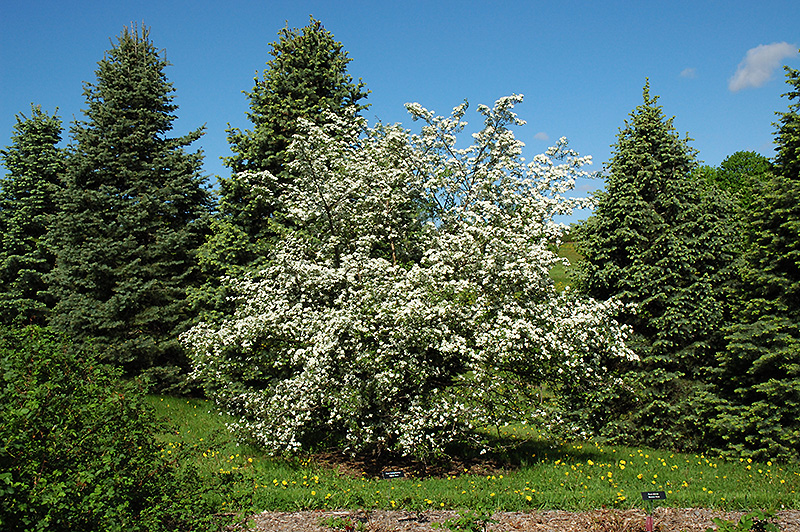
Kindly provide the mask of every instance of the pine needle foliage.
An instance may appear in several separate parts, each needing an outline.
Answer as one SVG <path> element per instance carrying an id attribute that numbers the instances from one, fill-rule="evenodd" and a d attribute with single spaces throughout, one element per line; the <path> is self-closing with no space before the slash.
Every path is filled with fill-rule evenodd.
<path id="1" fill-rule="evenodd" d="M 96 83 L 85 85 L 85 120 L 73 124 L 73 139 L 60 212 L 49 238 L 58 260 L 50 278 L 52 293 L 58 300 L 51 322 L 54 326 L 80 340 L 94 339 L 95 345 L 106 350 L 109 358 L 133 375 L 149 369 L 161 379 L 179 373 L 185 359 L 177 337 L 189 318 L 185 289 L 197 282 L 196 251 L 203 239 L 203 227 L 209 211 L 210 199 L 201 173 L 202 153 L 186 151 L 188 146 L 202 136 L 201 128 L 179 137 L 168 136 L 176 116 L 172 84 L 165 77 L 166 60 L 150 39 L 148 28 L 126 28 L 98 65 Z"/>
<path id="2" fill-rule="evenodd" d="M 44 324 L 53 300 L 46 293 L 45 275 L 53 268 L 54 258 L 44 245 L 44 238 L 52 222 L 65 165 L 65 152 L 56 145 L 61 141 L 62 121 L 55 115 L 50 115 L 39 107 L 32 105 L 30 118 L 20 114 L 14 127 L 11 146 L 0 151 L 0 159 L 10 173 L 0 179 L 0 279 L 0 323 L 8 325 Z"/>
<path id="3" fill-rule="evenodd" d="M 606 191 L 598 195 L 596 211 L 578 230 L 580 252 L 584 255 L 578 287 L 598 299 L 617 297 L 630 306 L 619 318 L 635 331 L 630 343 L 642 361 L 617 368 L 627 385 L 626 394 L 610 396 L 600 403 L 587 407 L 598 431 L 624 441 L 660 446 L 692 448 L 700 446 L 706 437 L 701 421 L 708 408 L 706 376 L 721 338 L 719 331 L 728 318 L 722 296 L 736 251 L 735 228 L 729 223 L 730 199 L 718 191 L 706 191 L 693 171 L 696 167 L 695 150 L 688 146 L 689 138 L 681 138 L 657 102 L 658 98 L 650 96 L 648 81 L 643 90 L 643 103 L 634 110 L 620 133 L 607 169 Z"/>
<path id="4" fill-rule="evenodd" d="M 792 89 L 785 95 L 791 102 L 786 112 L 781 113 L 775 140 L 777 145 L 774 172 L 754 201 L 750 219 L 747 246 L 740 263 L 742 289 L 737 323 L 728 330 L 729 340 L 728 349 L 721 354 L 717 379 L 722 403 L 715 425 L 723 438 L 723 449 L 738 455 L 797 459 L 800 455 L 800 70 L 787 68 L 787 82 Z"/>
<path id="5" fill-rule="evenodd" d="M 278 34 L 278 40 L 270 44 L 271 59 L 261 77 L 255 77 L 253 90 L 247 93 L 251 109 L 246 115 L 253 125 L 253 130 L 228 129 L 228 138 L 234 155 L 224 159 L 235 175 L 220 180 L 222 212 L 231 218 L 232 223 L 242 229 L 252 241 L 275 235 L 268 221 L 281 211 L 280 200 L 292 178 L 287 166 L 292 157 L 288 150 L 293 136 L 299 132 L 298 119 L 302 118 L 320 124 L 328 122 L 326 115 L 331 112 L 341 117 L 364 110 L 368 106 L 360 102 L 369 95 L 362 81 L 354 82 L 346 69 L 351 60 L 340 42 L 317 20 L 310 16 L 310 23 L 302 29 L 283 28 Z M 279 179 L 272 181 L 252 183 L 237 174 L 266 171 Z"/>
<path id="6" fill-rule="evenodd" d="M 362 101 L 368 94 L 363 81 L 354 82 L 346 69 L 351 60 L 340 42 L 317 20 L 310 16 L 310 23 L 302 29 L 284 28 L 278 32 L 278 40 L 269 44 L 271 58 L 262 74 L 255 77 L 253 90 L 245 93 L 251 105 L 247 117 L 253 125 L 252 130 L 228 129 L 228 140 L 234 154 L 224 160 L 234 175 L 219 178 L 219 217 L 213 222 L 211 234 L 201 250 L 201 265 L 209 281 L 192 295 L 194 303 L 205 317 L 221 317 L 231 312 L 230 293 L 217 281 L 223 277 L 240 277 L 246 272 L 263 267 L 276 242 L 286 234 L 284 227 L 292 224 L 286 214 L 285 195 L 295 180 L 288 165 L 294 159 L 288 148 L 295 134 L 300 133 L 299 120 L 304 119 L 320 125 L 331 122 L 329 116 L 347 117 L 368 108 Z"/>

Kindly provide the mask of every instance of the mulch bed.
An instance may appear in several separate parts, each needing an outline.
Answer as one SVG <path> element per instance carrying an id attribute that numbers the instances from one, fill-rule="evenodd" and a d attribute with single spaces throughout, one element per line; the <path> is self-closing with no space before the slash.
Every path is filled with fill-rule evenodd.
<path id="1" fill-rule="evenodd" d="M 323 520 L 333 517 L 353 524 L 352 530 L 362 530 L 366 532 L 417 532 L 449 529 L 443 526 L 436 528 L 432 525 L 456 516 L 456 511 L 428 511 L 419 513 L 400 511 L 341 511 L 265 512 L 252 517 L 259 532 L 280 532 L 287 531 L 310 532 L 329 532 L 346 528 L 333 529 L 322 524 Z M 618 510 L 605 509 L 586 512 L 544 511 L 527 513 L 519 512 L 498 512 L 492 517 L 496 522 L 489 525 L 487 530 L 493 532 L 512 531 L 561 532 L 645 532 L 646 515 L 643 510 Z M 654 532 L 704 532 L 709 528 L 715 528 L 713 517 L 736 522 L 743 512 L 725 512 L 703 509 L 657 508 L 654 512 Z M 800 510 L 785 510 L 777 512 L 779 529 L 783 532 L 800 532 Z"/>

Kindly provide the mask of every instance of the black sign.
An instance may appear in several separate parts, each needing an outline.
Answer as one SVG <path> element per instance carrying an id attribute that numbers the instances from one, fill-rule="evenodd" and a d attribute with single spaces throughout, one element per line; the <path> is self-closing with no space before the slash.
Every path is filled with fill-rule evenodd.
<path id="1" fill-rule="evenodd" d="M 652 492 L 641 492 L 642 497 L 644 501 L 655 500 L 666 500 L 666 493 L 663 491 L 656 491 Z"/>
<path id="2" fill-rule="evenodd" d="M 382 478 L 385 479 L 389 479 L 404 478 L 404 472 L 402 471 L 386 471 L 382 472 Z"/>

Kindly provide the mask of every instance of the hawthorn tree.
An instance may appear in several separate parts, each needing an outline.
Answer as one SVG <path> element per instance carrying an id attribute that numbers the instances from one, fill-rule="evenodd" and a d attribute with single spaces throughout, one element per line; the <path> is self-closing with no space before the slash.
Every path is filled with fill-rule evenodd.
<path id="1" fill-rule="evenodd" d="M 722 402 L 715 426 L 722 436 L 721 446 L 724 451 L 761 458 L 797 459 L 800 455 L 800 71 L 786 67 L 787 81 L 791 88 L 786 95 L 791 102 L 786 112 L 781 113 L 775 140 L 777 153 L 773 173 L 754 198 L 749 222 L 748 241 L 740 264 L 742 292 L 737 321 L 728 331 L 729 340 L 728 349 L 721 353 L 718 375 L 718 389 Z"/>
<path id="2" fill-rule="evenodd" d="M 0 297 L 0 323 L 8 325 L 44 324 L 53 300 L 47 296 L 45 276 L 53 267 L 54 258 L 43 244 L 57 206 L 56 197 L 60 187 L 65 165 L 65 152 L 56 146 L 61 141 L 62 123 L 56 115 L 49 115 L 38 106 L 32 106 L 30 118 L 19 114 L 12 138 L 13 144 L 0 152 L 0 159 L 10 173 L 0 179 Z"/>
<path id="3" fill-rule="evenodd" d="M 205 384 L 207 392 L 239 419 L 240 435 L 276 453 L 303 450 L 323 438 L 350 451 L 394 452 L 422 457 L 444 453 L 449 442 L 470 440 L 470 427 L 513 414 L 515 404 L 531 415 L 524 395 L 536 384 L 547 383 L 559 391 L 580 384 L 591 389 L 608 384 L 602 364 L 607 360 L 634 357 L 624 344 L 625 333 L 610 316 L 619 310 L 613 301 L 601 302 L 556 291 L 548 272 L 560 260 L 551 249 L 566 228 L 551 221 L 554 215 L 570 212 L 580 201 L 563 197 L 589 160 L 567 149 L 565 141 L 526 164 L 521 157 L 522 146 L 509 128 L 523 123 L 512 110 L 521 97 L 512 96 L 478 108 L 486 123 L 468 148 L 457 147 L 467 104 L 457 107 L 449 118 L 438 117 L 417 104 L 407 106 L 413 117 L 424 122 L 421 134 L 412 136 L 395 125 L 369 129 L 354 113 L 345 119 L 331 113 L 321 125 L 303 119 L 289 151 L 294 178 L 284 198 L 292 228 L 276 246 L 272 260 L 257 274 L 228 281 L 237 295 L 234 314 L 219 321 L 199 324 L 184 336 L 194 362 L 194 375 Z M 264 171 L 258 179 L 266 183 L 278 178 Z"/>
<path id="4" fill-rule="evenodd" d="M 74 143 L 69 158 L 61 209 L 48 238 L 58 260 L 49 278 L 57 303 L 50 323 L 78 340 L 91 340 L 106 352 L 108 357 L 131 373 L 150 371 L 164 384 L 171 381 L 187 361 L 178 337 L 190 318 L 186 301 L 186 289 L 197 282 L 196 251 L 203 239 L 203 227 L 209 208 L 209 196 L 201 173 L 202 153 L 185 151 L 203 132 L 199 129 L 180 137 L 169 137 L 177 107 L 173 102 L 173 88 L 163 71 L 169 65 L 150 39 L 147 27 L 126 29 L 99 63 L 96 84 L 86 84 L 84 92 L 88 108 L 85 121 L 76 122 L 72 129 Z"/>
<path id="5" fill-rule="evenodd" d="M 607 168 L 606 190 L 598 196 L 595 212 L 578 230 L 580 251 L 586 259 L 581 263 L 579 287 L 587 294 L 598 299 L 617 297 L 629 305 L 617 317 L 633 329 L 630 346 L 641 359 L 617 368 L 629 386 L 622 396 L 611 394 L 594 404 L 586 403 L 575 410 L 595 420 L 597 430 L 623 441 L 690 448 L 701 446 L 708 436 L 707 425 L 713 409 L 708 400 L 708 373 L 722 340 L 720 331 L 730 318 L 722 295 L 730 283 L 732 261 L 736 257 L 738 240 L 734 225 L 730 222 L 731 200 L 721 192 L 707 193 L 692 171 L 696 168 L 695 152 L 677 132 L 649 91 L 649 81 L 643 91 L 644 102 L 633 111 L 621 132 Z"/>

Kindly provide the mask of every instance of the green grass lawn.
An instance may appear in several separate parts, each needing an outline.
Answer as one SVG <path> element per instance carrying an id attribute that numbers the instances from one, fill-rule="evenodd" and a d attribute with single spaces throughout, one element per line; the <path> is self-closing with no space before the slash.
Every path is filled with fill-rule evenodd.
<path id="1" fill-rule="evenodd" d="M 484 454 L 483 462 L 471 461 L 467 467 L 436 477 L 420 477 L 410 473 L 403 479 L 385 480 L 358 473 L 351 464 L 346 471 L 338 471 L 335 465 L 323 465 L 313 456 L 282 459 L 269 457 L 254 447 L 237 445 L 224 426 L 231 419 L 218 413 L 212 402 L 194 399 L 148 396 L 148 401 L 177 429 L 161 435 L 162 453 L 175 457 L 183 466 L 194 466 L 209 485 L 207 496 L 223 511 L 245 511 L 350 508 L 407 510 L 477 508 L 508 511 L 544 509 L 585 510 L 607 507 L 624 508 L 642 507 L 641 491 L 665 491 L 668 499 L 662 504 L 674 507 L 701 507 L 731 510 L 800 508 L 800 464 L 758 463 L 745 460 L 725 461 L 700 454 L 683 454 L 649 449 L 605 445 L 598 442 L 554 442 L 543 439 L 527 426 L 504 427 L 499 440 L 504 451 Z"/>
<path id="2" fill-rule="evenodd" d="M 581 257 L 577 251 L 576 246 L 574 242 L 565 242 L 560 247 L 558 253 L 559 257 L 564 257 L 568 259 L 570 265 L 569 267 L 562 264 L 555 265 L 551 270 L 550 274 L 558 290 L 563 290 L 565 286 L 569 286 L 572 282 L 569 272 L 570 267 L 574 266 L 579 261 Z"/>

